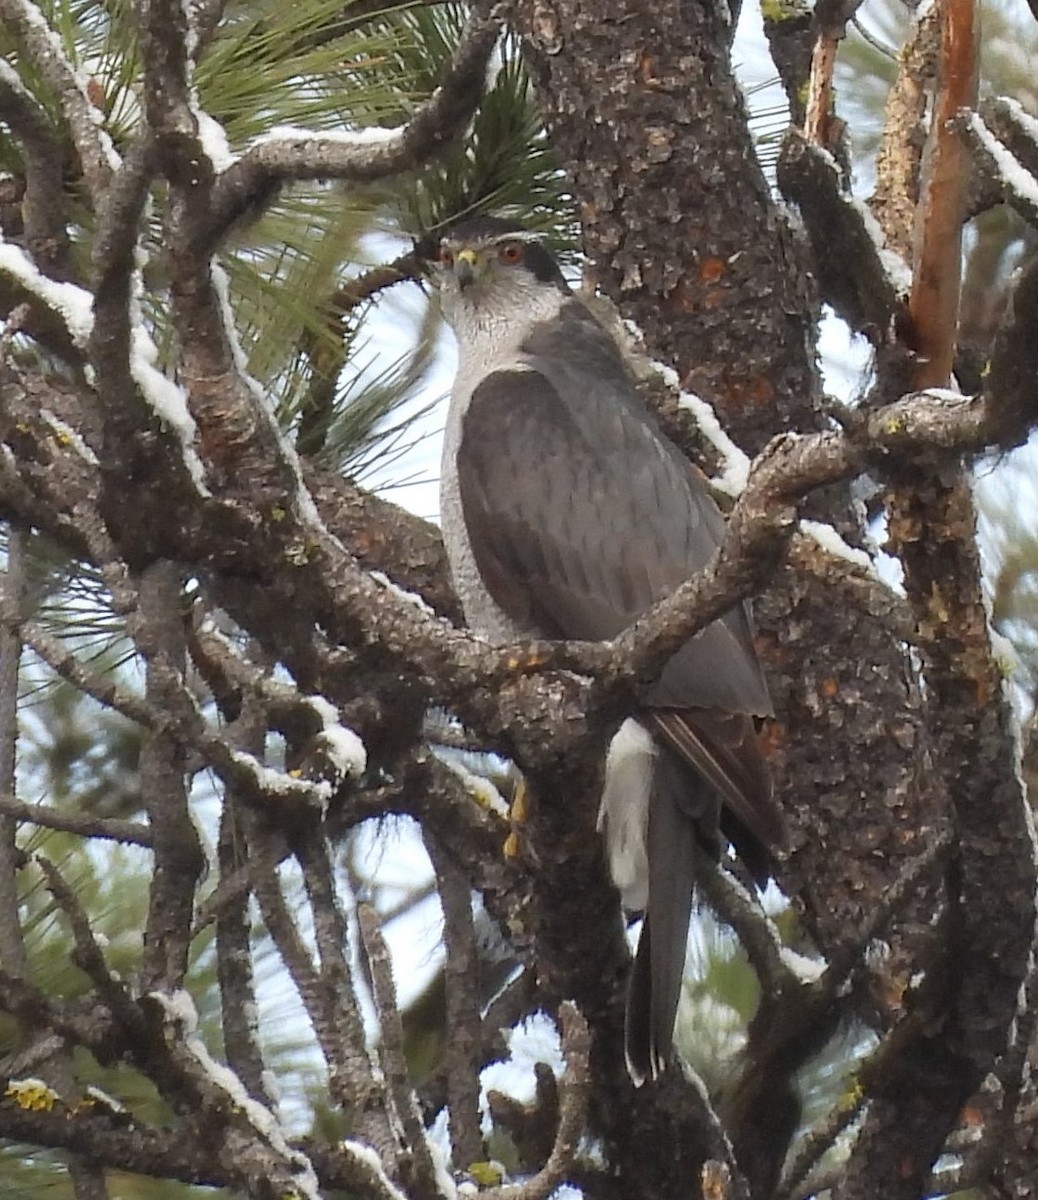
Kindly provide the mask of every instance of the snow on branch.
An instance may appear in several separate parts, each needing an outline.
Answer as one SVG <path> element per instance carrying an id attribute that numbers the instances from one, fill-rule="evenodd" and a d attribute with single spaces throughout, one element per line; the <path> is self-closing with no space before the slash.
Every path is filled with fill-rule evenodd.
<path id="1" fill-rule="evenodd" d="M 712 405 L 698 396 L 681 390 L 676 372 L 658 363 L 652 364 L 677 397 L 677 406 L 691 413 L 697 428 L 717 453 L 721 466 L 721 473 L 710 477 L 710 487 L 736 500 L 746 488 L 752 464 L 750 458 L 730 437 L 718 418 Z M 799 527 L 801 535 L 814 541 L 820 549 L 835 558 L 872 572 L 875 568 L 872 559 L 866 552 L 849 545 L 834 527 L 814 520 L 801 519 Z M 865 215 L 872 219 L 865 209 Z M 881 236 L 876 228 L 877 237 Z"/>
<path id="2" fill-rule="evenodd" d="M 204 493 L 204 471 L 194 447 L 196 427 L 187 406 L 184 391 L 155 366 L 159 351 L 146 329 L 139 325 L 132 330 L 129 360 L 130 373 L 142 396 L 162 425 L 177 437 L 185 464 L 197 488 Z M 89 348 L 95 326 L 93 293 L 74 284 L 50 279 L 16 245 L 0 240 L 0 273 L 42 304 L 61 321 L 75 347 L 84 352 Z"/>
<path id="3" fill-rule="evenodd" d="M 308 1158 L 299 1150 L 289 1145 L 277 1116 L 248 1093 L 236 1074 L 212 1058 L 197 1032 L 198 1015 L 189 993 L 182 990 L 169 994 L 154 991 L 143 998 L 141 1007 L 160 1013 L 167 1068 L 159 1073 L 159 1085 L 170 1099 L 205 1117 L 209 1134 L 223 1143 L 222 1161 L 248 1195 L 257 1197 L 274 1194 L 299 1196 L 302 1200 L 322 1200 L 318 1179 Z"/>
<path id="4" fill-rule="evenodd" d="M 218 177 L 212 200 L 212 215 L 205 242 L 213 246 L 230 225 L 282 183 L 308 179 L 335 179 L 366 182 L 404 171 L 428 160 L 436 150 L 457 134 L 471 117 L 483 93 L 489 61 L 504 23 L 503 7 L 498 6 L 485 17 L 475 12 L 471 15 L 457 47 L 448 75 L 430 97 L 403 126 L 389 129 L 379 128 L 353 130 L 330 134 L 297 129 L 276 129 L 255 143 Z"/>
<path id="5" fill-rule="evenodd" d="M 55 281 L 47 277 L 20 248 L 0 238 L 0 273 L 47 308 L 61 321 L 75 347 L 81 350 L 86 349 L 93 327 L 93 297 L 90 292 L 72 283 Z"/>
<path id="6" fill-rule="evenodd" d="M 976 164 L 984 171 L 1002 199 L 1033 227 L 1038 228 L 1038 180 L 1009 147 L 986 123 L 980 113 L 973 111 L 962 118 L 962 128 L 972 150 Z M 1038 143 L 1032 148 L 1038 156 Z"/>
<path id="7" fill-rule="evenodd" d="M 784 197 L 799 208 L 810 242 L 823 297 L 851 327 L 877 343 L 886 337 L 898 313 L 903 310 L 910 284 L 909 270 L 901 257 L 888 246 L 879 225 L 868 208 L 843 191 L 840 168 L 831 155 L 794 130 L 787 135 L 777 167 L 777 178 Z"/>

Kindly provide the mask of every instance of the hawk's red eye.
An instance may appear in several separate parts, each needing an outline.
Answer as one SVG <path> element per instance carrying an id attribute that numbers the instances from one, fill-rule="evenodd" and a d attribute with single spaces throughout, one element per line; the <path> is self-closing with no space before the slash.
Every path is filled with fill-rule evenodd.
<path id="1" fill-rule="evenodd" d="M 498 251 L 498 257 L 501 262 L 509 265 L 513 265 L 521 261 L 524 253 L 524 245 L 520 242 L 514 241 L 503 244 Z"/>
<path id="2" fill-rule="evenodd" d="M 452 267 L 454 259 L 454 254 L 447 246 L 441 246 L 439 254 L 439 263 L 445 267 Z"/>

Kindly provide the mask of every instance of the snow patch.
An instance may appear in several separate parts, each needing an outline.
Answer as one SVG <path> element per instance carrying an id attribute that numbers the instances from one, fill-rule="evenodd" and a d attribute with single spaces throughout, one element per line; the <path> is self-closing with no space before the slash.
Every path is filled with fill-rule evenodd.
<path id="1" fill-rule="evenodd" d="M 810 958 L 786 946 L 782 946 L 780 950 L 780 958 L 799 981 L 806 984 L 814 982 L 823 975 L 826 968 L 825 960 Z"/>
<path id="2" fill-rule="evenodd" d="M 87 444 L 77 430 L 46 408 L 40 408 L 40 415 L 43 420 L 54 432 L 59 442 L 72 448 L 74 452 L 91 466 L 95 467 L 99 465 L 99 461 L 95 453 Z"/>
<path id="3" fill-rule="evenodd" d="M 713 486 L 735 499 L 744 491 L 748 480 L 751 460 L 734 442 L 723 428 L 712 406 L 700 397 L 691 393 L 679 392 L 678 405 L 691 413 L 700 431 L 718 453 L 723 463 L 721 475 L 711 480 Z"/>
<path id="4" fill-rule="evenodd" d="M 377 1154 L 372 1148 L 361 1142 L 345 1139 L 338 1144 L 343 1152 L 356 1161 L 364 1163 L 378 1180 L 384 1196 L 392 1200 L 408 1200 L 407 1196 L 392 1183 L 386 1174 L 381 1160 Z"/>
<path id="5" fill-rule="evenodd" d="M 283 1159 L 293 1167 L 293 1185 L 306 1200 L 322 1200 L 317 1178 L 309 1159 L 289 1145 L 276 1115 L 248 1093 L 238 1076 L 226 1066 L 214 1061 L 197 1033 L 198 1015 L 189 993 L 182 989 L 171 994 L 156 992 L 148 994 L 163 1010 L 168 1023 L 182 1039 L 184 1047 L 190 1052 L 213 1085 L 228 1095 L 235 1109 L 243 1113 L 257 1134 Z"/>
<path id="6" fill-rule="evenodd" d="M 313 781 L 296 777 L 285 772 L 266 766 L 251 754 L 238 750 L 230 750 L 231 757 L 237 766 L 246 768 L 252 775 L 259 789 L 267 795 L 299 797 L 323 806 L 331 799 L 332 785 L 326 781 Z"/>
<path id="7" fill-rule="evenodd" d="M 353 130 L 320 131 L 287 125 L 278 125 L 254 138 L 251 146 L 286 144 L 317 141 L 358 148 L 389 144 L 402 138 L 404 127 L 388 128 L 376 126 Z"/>
<path id="8" fill-rule="evenodd" d="M 136 323 L 132 331 L 129 363 L 131 375 L 140 389 L 145 400 L 159 419 L 179 439 L 183 461 L 199 494 L 205 496 L 210 494 L 205 482 L 205 467 L 193 445 L 197 432 L 197 426 L 189 410 L 186 392 L 154 365 L 158 355 L 157 348 L 146 329 Z"/>
<path id="9" fill-rule="evenodd" d="M 408 591 L 400 587 L 391 580 L 381 571 L 374 570 L 369 572 L 372 578 L 396 596 L 414 605 L 426 614 L 433 617 L 437 615 L 434 610 L 421 596 L 416 593 Z"/>
<path id="10" fill-rule="evenodd" d="M 863 567 L 871 573 L 875 573 L 875 567 L 872 557 L 865 551 L 851 546 L 833 526 L 809 519 L 800 519 L 799 528 L 802 533 L 813 540 L 827 553 L 860 567 Z"/>
<path id="11" fill-rule="evenodd" d="M 322 723 L 322 729 L 318 737 L 339 778 L 351 777 L 358 778 L 364 774 L 367 766 L 366 746 L 355 732 L 340 723 L 338 709 L 323 697 L 318 695 L 307 695 L 302 698 L 317 714 Z"/>
<path id="12" fill-rule="evenodd" d="M 224 126 L 198 105 L 194 110 L 198 130 L 199 140 L 204 151 L 212 163 L 215 171 L 219 173 L 225 171 L 237 161 L 238 157 L 231 150 Z"/>
<path id="13" fill-rule="evenodd" d="M 9 275 L 60 317 L 77 348 L 84 349 L 92 332 L 94 321 L 92 308 L 93 298 L 89 292 L 70 283 L 53 281 L 45 276 L 19 248 L 0 239 L 0 271 Z"/>
<path id="14" fill-rule="evenodd" d="M 967 123 L 973 135 L 994 163 L 1001 183 L 1032 211 L 1038 214 L 1038 182 L 1016 157 L 988 128 L 978 113 L 972 112 L 968 115 Z"/>
<path id="15" fill-rule="evenodd" d="M 878 257 L 892 288 L 900 295 L 907 295 L 911 292 L 912 281 L 911 270 L 902 257 L 887 245 L 885 236 L 879 223 L 869 206 L 859 198 L 847 201 L 857 212 L 864 228 L 875 248 Z"/>

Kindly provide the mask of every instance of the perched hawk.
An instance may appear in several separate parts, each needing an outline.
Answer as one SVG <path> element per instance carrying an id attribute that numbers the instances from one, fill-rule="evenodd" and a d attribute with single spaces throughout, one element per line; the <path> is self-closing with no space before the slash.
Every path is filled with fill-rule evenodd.
<path id="1" fill-rule="evenodd" d="M 447 423 L 441 475 L 441 522 L 450 565 L 468 622 L 475 631 L 499 643 L 534 637 L 594 640 L 612 638 L 705 565 L 723 536 L 724 521 L 697 471 L 659 430 L 632 385 L 615 342 L 567 285 L 556 261 L 536 235 L 501 220 L 479 219 L 457 226 L 441 241 L 436 268 L 442 309 L 457 338 L 459 359 Z M 783 840 L 783 823 L 755 737 L 753 717 L 771 713 L 768 691 L 752 644 L 748 610 L 739 605 L 692 639 L 670 660 L 658 681 L 641 692 L 639 713 L 624 722 L 609 747 L 600 816 L 610 868 L 626 909 L 646 914 L 629 986 L 625 1054 L 634 1081 L 656 1077 L 670 1059 L 698 855 L 720 856 L 723 833 L 759 882 L 767 876 L 770 850 Z"/>

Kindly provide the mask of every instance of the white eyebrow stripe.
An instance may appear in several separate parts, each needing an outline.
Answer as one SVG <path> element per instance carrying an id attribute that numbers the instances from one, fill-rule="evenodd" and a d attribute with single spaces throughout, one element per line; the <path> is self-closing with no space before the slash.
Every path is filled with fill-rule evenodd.
<path id="1" fill-rule="evenodd" d="M 506 232 L 483 238 L 460 239 L 448 236 L 444 240 L 445 244 L 452 246 L 465 246 L 496 245 L 503 242 L 542 243 L 545 235 L 537 232 L 524 230 L 518 230 L 514 232 Z"/>

